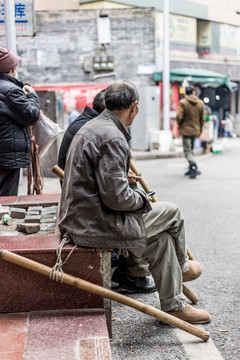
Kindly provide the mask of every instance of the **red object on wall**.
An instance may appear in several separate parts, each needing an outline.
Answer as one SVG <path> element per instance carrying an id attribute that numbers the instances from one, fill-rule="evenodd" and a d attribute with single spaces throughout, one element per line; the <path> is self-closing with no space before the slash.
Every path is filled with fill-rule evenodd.
<path id="1" fill-rule="evenodd" d="M 170 97 L 169 101 L 170 105 L 170 111 L 178 111 L 179 103 L 179 89 L 178 87 L 179 83 L 177 82 L 171 82 L 170 85 Z M 158 85 L 160 88 L 160 112 L 162 115 L 163 111 L 163 83 L 161 80 L 158 84 Z M 172 119 L 169 119 L 170 122 L 169 127 L 172 131 L 174 126 L 174 136 L 177 136 L 177 138 L 179 134 L 178 131 L 178 126 L 175 126 L 177 125 L 173 123 Z"/>
<path id="2" fill-rule="evenodd" d="M 103 89 L 107 88 L 109 84 L 97 84 L 91 85 L 86 84 L 82 85 L 67 85 L 45 86 L 34 86 L 35 91 L 42 90 L 59 91 L 63 93 L 63 99 L 64 109 L 71 104 L 75 104 L 74 105 L 73 107 L 79 110 L 83 110 L 86 105 L 90 106 L 92 105 L 92 101 L 96 94 Z"/>

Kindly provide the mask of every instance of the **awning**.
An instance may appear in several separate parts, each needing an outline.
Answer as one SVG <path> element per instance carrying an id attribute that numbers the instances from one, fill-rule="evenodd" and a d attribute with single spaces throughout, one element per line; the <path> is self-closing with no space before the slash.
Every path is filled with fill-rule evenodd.
<path id="1" fill-rule="evenodd" d="M 187 67 L 185 68 L 172 69 L 170 72 L 170 81 L 173 82 L 177 81 L 178 82 L 182 82 L 185 80 L 191 83 L 197 83 L 213 85 L 218 86 L 224 85 L 228 87 L 231 91 L 235 90 L 227 76 L 222 74 L 211 71 L 197 67 Z M 163 72 L 153 72 L 153 79 L 157 82 L 161 81 L 163 77 Z"/>

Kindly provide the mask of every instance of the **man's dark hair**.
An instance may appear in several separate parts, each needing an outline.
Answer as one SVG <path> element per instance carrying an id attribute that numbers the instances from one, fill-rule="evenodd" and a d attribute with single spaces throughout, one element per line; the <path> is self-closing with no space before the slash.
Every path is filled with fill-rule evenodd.
<path id="1" fill-rule="evenodd" d="M 191 95 L 195 89 L 192 85 L 190 85 L 186 87 L 186 95 Z"/>
<path id="2" fill-rule="evenodd" d="M 128 109 L 132 103 L 139 99 L 139 96 L 137 90 L 134 85 L 126 81 L 117 81 L 109 86 L 106 90 L 105 94 L 105 98 L 106 108 L 109 110 L 119 110 Z"/>
<path id="3" fill-rule="evenodd" d="M 92 108 L 100 114 L 105 108 L 105 92 L 106 90 L 104 89 L 102 90 L 96 94 L 95 98 L 94 99 L 92 104 Z"/>

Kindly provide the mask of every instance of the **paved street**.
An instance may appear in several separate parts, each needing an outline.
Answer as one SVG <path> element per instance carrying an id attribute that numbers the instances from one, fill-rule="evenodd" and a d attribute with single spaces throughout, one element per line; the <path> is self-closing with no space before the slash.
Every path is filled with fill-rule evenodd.
<path id="1" fill-rule="evenodd" d="M 197 307 L 206 309 L 212 314 L 212 324 L 204 325 L 204 329 L 211 332 L 211 342 L 204 343 L 180 330 L 175 330 L 169 326 L 160 324 L 158 321 L 136 311 L 115 303 L 113 305 L 113 336 L 112 345 L 113 360 L 147 360 L 195 359 L 212 360 L 239 360 L 240 338 L 239 326 L 240 320 L 239 309 L 240 295 L 239 284 L 240 272 L 239 267 L 240 249 L 239 244 L 240 224 L 239 220 L 240 206 L 240 165 L 240 139 L 229 139 L 223 142 L 224 150 L 222 154 L 211 154 L 197 157 L 197 161 L 202 174 L 196 179 L 190 179 L 183 175 L 186 170 L 186 160 L 182 158 L 136 161 L 135 163 L 150 187 L 155 190 L 158 200 L 171 201 L 180 206 L 185 220 L 187 245 L 196 259 L 200 261 L 203 267 L 203 275 L 193 283 L 188 283 L 188 287 L 200 297 Z M 157 307 L 159 303 L 155 294 L 148 295 L 132 295 L 132 297 Z"/>

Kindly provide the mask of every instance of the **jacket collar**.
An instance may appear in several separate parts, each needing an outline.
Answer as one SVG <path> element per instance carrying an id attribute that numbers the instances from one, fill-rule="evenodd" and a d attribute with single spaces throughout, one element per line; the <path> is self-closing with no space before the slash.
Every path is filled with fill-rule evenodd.
<path id="1" fill-rule="evenodd" d="M 85 115 L 91 119 L 96 117 L 100 114 L 97 111 L 92 108 L 88 106 L 85 106 L 83 113 L 84 111 L 84 115 Z"/>
<path id="2" fill-rule="evenodd" d="M 115 114 L 111 111 L 107 109 L 105 109 L 102 113 L 102 115 L 104 115 L 111 119 L 115 124 L 120 131 L 122 132 L 125 137 L 128 142 L 131 138 L 130 134 L 129 134 L 121 122 Z"/>
<path id="3" fill-rule="evenodd" d="M 11 75 L 7 73 L 0 73 L 0 80 L 6 80 L 11 82 L 22 88 L 23 88 L 23 83 L 19 80 Z"/>

